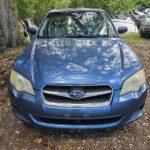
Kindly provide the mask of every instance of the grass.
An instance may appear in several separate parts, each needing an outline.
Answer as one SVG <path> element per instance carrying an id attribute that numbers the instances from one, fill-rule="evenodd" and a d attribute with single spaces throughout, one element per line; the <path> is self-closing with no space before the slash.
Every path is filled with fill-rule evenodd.
<path id="1" fill-rule="evenodd" d="M 123 34 L 121 37 L 128 42 L 134 44 L 147 44 L 145 43 L 150 42 L 150 38 L 142 38 L 139 33 L 126 33 L 128 34 Z"/>

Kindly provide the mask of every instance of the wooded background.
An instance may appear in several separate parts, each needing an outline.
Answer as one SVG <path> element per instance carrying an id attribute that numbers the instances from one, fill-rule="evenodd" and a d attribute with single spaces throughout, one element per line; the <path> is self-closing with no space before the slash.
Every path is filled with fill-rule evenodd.
<path id="1" fill-rule="evenodd" d="M 8 47 L 15 47 L 17 42 L 17 39 L 19 35 L 18 33 L 17 20 L 20 20 L 26 18 L 30 18 L 38 25 L 41 21 L 46 12 L 53 9 L 68 8 L 86 7 L 87 8 L 101 8 L 105 10 L 109 13 L 119 13 L 128 12 L 133 9 L 137 8 L 139 6 L 150 7 L 150 0 L 0 0 L 0 29 L 3 33 Z"/>

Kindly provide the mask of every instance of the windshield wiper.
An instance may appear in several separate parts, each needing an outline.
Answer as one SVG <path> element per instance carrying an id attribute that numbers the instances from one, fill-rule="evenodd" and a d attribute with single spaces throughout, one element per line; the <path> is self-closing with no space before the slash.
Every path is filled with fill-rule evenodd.
<path id="1" fill-rule="evenodd" d="M 38 38 L 112 38 L 117 36 L 111 35 L 71 35 L 67 34 L 63 34 L 59 36 L 53 36 L 55 37 L 49 36 L 38 36 Z"/>
<path id="2" fill-rule="evenodd" d="M 110 35 L 81 35 L 77 37 L 86 38 L 112 38 L 116 36 Z"/>
<path id="3" fill-rule="evenodd" d="M 56 37 L 57 38 L 64 38 L 62 37 L 67 38 L 96 38 L 107 37 L 111 37 L 107 35 L 70 35 L 64 34 Z"/>
<path id="4" fill-rule="evenodd" d="M 62 34 L 64 35 L 56 36 L 56 38 L 81 38 L 86 36 L 84 35 L 74 35 L 66 34 Z"/>
<path id="5" fill-rule="evenodd" d="M 92 38 L 98 38 L 105 37 L 109 37 L 106 35 L 85 35 L 85 37 Z"/>
<path id="6" fill-rule="evenodd" d="M 37 38 L 53 38 L 55 37 L 49 36 L 37 36 Z"/>

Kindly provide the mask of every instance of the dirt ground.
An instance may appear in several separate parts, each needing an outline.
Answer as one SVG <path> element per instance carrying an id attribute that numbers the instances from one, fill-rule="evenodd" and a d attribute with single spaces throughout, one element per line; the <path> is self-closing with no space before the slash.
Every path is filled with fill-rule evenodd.
<path id="1" fill-rule="evenodd" d="M 87 149 L 94 150 L 98 149 L 103 150 L 150 150 L 150 92 L 148 91 L 147 101 L 145 107 L 145 112 L 143 116 L 140 120 L 129 125 L 117 128 L 112 129 L 98 130 L 65 130 L 43 129 L 24 124 L 20 121 L 15 118 L 12 113 L 7 90 L 7 85 L 12 64 L 19 53 L 19 49 L 8 49 L 9 53 L 0 54 L 0 149 L 3 150 L 89 150 Z M 142 62 L 146 71 L 147 81 L 150 87 L 150 40 L 143 44 L 132 44 L 132 46 Z"/>

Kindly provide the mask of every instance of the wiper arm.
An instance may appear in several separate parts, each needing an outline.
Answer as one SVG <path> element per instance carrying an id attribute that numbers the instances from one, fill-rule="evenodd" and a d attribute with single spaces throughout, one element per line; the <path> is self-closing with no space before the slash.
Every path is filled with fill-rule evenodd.
<path id="1" fill-rule="evenodd" d="M 107 35 L 85 35 L 82 37 L 91 38 L 99 38 L 106 37 L 110 37 Z"/>
<path id="2" fill-rule="evenodd" d="M 70 35 L 66 34 L 61 34 L 63 35 L 55 36 L 55 38 L 68 37 Z"/>
<path id="3" fill-rule="evenodd" d="M 92 38 L 99 38 L 103 36 L 99 35 L 85 35 L 85 37 Z"/>
<path id="4" fill-rule="evenodd" d="M 87 37 L 91 38 L 89 37 L 94 38 L 112 38 L 117 36 L 111 35 L 90 35 Z"/>
<path id="5" fill-rule="evenodd" d="M 68 38 L 96 38 L 105 37 L 109 37 L 106 35 L 102 36 L 104 35 L 70 35 L 64 34 L 56 37 L 57 38 L 65 37 Z"/>
<path id="6" fill-rule="evenodd" d="M 53 36 L 38 36 L 38 38 L 104 38 L 102 37 L 106 38 L 104 37 L 111 38 L 116 37 L 112 35 L 72 35 L 66 34 L 62 34 L 62 35 L 51 37 Z"/>
<path id="7" fill-rule="evenodd" d="M 53 38 L 55 37 L 49 36 L 37 36 L 37 38 Z"/>
<path id="8" fill-rule="evenodd" d="M 60 37 L 64 38 L 62 37 L 66 38 L 64 37 L 69 38 L 77 38 L 86 37 L 83 35 L 75 35 L 63 34 L 64 35 L 56 36 L 56 38 L 62 38 Z"/>

